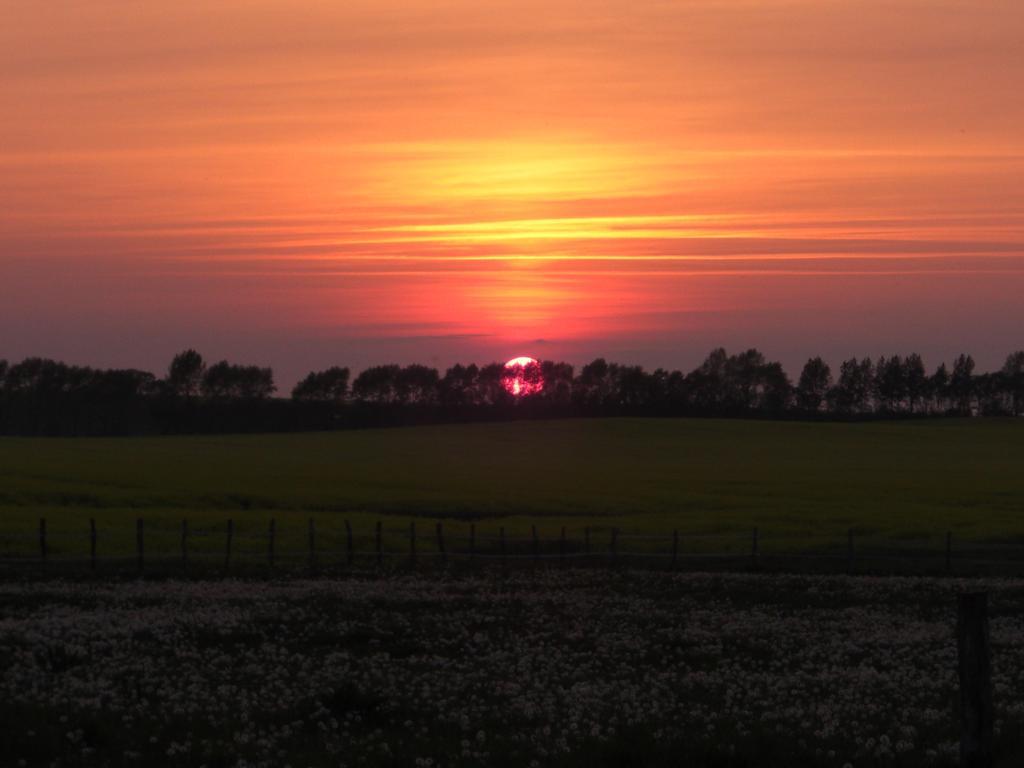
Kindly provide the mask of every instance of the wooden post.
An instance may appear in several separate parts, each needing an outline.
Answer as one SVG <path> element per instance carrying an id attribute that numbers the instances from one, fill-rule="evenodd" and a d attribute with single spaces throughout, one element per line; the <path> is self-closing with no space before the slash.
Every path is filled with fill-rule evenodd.
<path id="1" fill-rule="evenodd" d="M 947 574 L 952 572 L 952 535 L 951 531 L 948 531 L 946 537 L 945 565 L 945 569 Z"/>
<path id="2" fill-rule="evenodd" d="M 271 569 L 274 567 L 275 555 L 276 522 L 274 518 L 271 518 L 269 523 L 268 536 L 268 565 Z"/>
<path id="3" fill-rule="evenodd" d="M 590 531 L 590 526 L 586 526 L 584 531 L 585 535 L 585 553 L 589 556 L 591 552 Z"/>
<path id="4" fill-rule="evenodd" d="M 46 518 L 40 518 L 39 523 L 39 544 L 41 561 L 45 564 L 48 552 L 47 547 L 47 539 Z"/>
<path id="5" fill-rule="evenodd" d="M 672 566 L 674 569 L 677 565 L 678 560 L 679 540 L 679 536 L 678 529 L 674 529 L 673 534 L 672 561 Z"/>
<path id="6" fill-rule="evenodd" d="M 231 552 L 234 528 L 232 519 L 228 519 L 226 530 L 226 543 L 224 567 L 226 573 L 228 572 L 230 565 Z"/>
<path id="7" fill-rule="evenodd" d="M 376 560 L 378 567 L 382 566 L 383 561 L 382 540 L 382 523 L 377 520 L 375 528 L 375 540 Z"/>
<path id="8" fill-rule="evenodd" d="M 97 565 L 97 532 L 96 523 L 94 518 L 90 518 L 90 562 L 91 570 L 95 573 Z"/>
<path id="9" fill-rule="evenodd" d="M 564 566 L 565 564 L 566 550 L 566 530 L 565 526 L 562 526 L 559 544 L 559 551 L 561 564 Z"/>
<path id="10" fill-rule="evenodd" d="M 443 565 L 447 563 L 447 560 L 443 535 L 443 528 L 441 522 L 437 522 L 436 527 L 437 545 L 441 561 Z"/>
<path id="11" fill-rule="evenodd" d="M 346 519 L 345 521 L 346 537 L 346 554 L 347 564 L 350 568 L 353 564 L 354 557 L 353 546 L 353 534 L 350 521 Z"/>
<path id="12" fill-rule="evenodd" d="M 752 567 L 756 569 L 758 564 L 759 529 L 755 526 L 752 533 L 752 538 L 751 561 Z"/>
<path id="13" fill-rule="evenodd" d="M 315 573 L 316 565 L 315 531 L 315 524 L 314 520 L 311 516 L 308 521 L 308 551 L 309 569 L 311 574 Z"/>
<path id="14" fill-rule="evenodd" d="M 502 525 L 499 529 L 499 543 L 501 564 L 504 568 L 506 561 L 506 553 L 505 530 Z"/>
<path id="15" fill-rule="evenodd" d="M 610 549 L 609 547 L 610 557 L 610 564 L 614 564 L 617 559 L 617 547 L 618 529 L 613 527 L 611 534 Z"/>
<path id="16" fill-rule="evenodd" d="M 957 633 L 961 731 L 960 754 L 960 765 L 964 768 L 990 768 L 993 764 L 993 717 L 991 679 L 991 663 L 986 593 L 970 593 L 958 595 Z"/>
<path id="17" fill-rule="evenodd" d="M 848 530 L 848 573 L 852 574 L 854 571 L 854 534 L 852 528 Z"/>
<path id="18" fill-rule="evenodd" d="M 137 518 L 136 529 L 137 557 L 137 565 L 140 576 L 144 570 L 144 527 L 143 518 Z"/>
<path id="19" fill-rule="evenodd" d="M 471 559 L 475 557 L 475 524 L 471 523 L 470 527 L 469 546 L 469 555 Z"/>
<path id="20" fill-rule="evenodd" d="M 539 541 L 536 526 L 532 524 L 531 529 L 532 545 L 533 555 L 533 559 L 535 563 L 539 560 Z"/>
<path id="21" fill-rule="evenodd" d="M 410 566 L 415 567 L 416 557 L 416 530 L 415 521 L 410 521 L 409 538 L 409 548 Z"/>
<path id="22" fill-rule="evenodd" d="M 188 528 L 187 519 L 183 519 L 181 523 L 181 539 L 180 543 L 181 547 L 181 561 L 183 570 L 187 570 L 187 548 Z"/>

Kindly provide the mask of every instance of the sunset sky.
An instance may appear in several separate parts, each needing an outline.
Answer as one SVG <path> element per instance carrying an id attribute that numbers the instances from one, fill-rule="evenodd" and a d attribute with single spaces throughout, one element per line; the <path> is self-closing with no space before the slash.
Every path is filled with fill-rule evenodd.
<path id="1" fill-rule="evenodd" d="M 805 358 L 921 352 L 930 366 L 968 350 L 988 369 L 1024 343 L 1024 6 L 1019 0 L 678 0 L 516 0 L 337 0 L 314 2 L 151 0 L 142 3 L 0 1 L 0 359 L 39 354 L 78 363 L 163 370 L 174 351 L 193 345 L 208 358 L 273 365 L 283 386 L 309 370 L 335 364 L 487 362 L 522 355 L 582 363 L 598 355 L 652 367 L 693 368 L 713 346 L 756 347 L 797 373 Z"/>

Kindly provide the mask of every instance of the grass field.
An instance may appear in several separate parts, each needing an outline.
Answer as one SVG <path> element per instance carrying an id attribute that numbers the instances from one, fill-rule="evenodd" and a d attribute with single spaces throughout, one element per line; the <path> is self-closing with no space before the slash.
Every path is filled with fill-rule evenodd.
<path id="1" fill-rule="evenodd" d="M 732 547 L 747 565 L 752 526 L 762 529 L 766 552 L 777 542 L 836 549 L 841 569 L 847 529 L 863 540 L 936 544 L 951 529 L 957 541 L 996 542 L 1024 552 L 1024 423 L 1006 420 L 833 424 L 690 420 L 576 420 L 298 435 L 92 440 L 0 439 L 0 723 L 0 753 L 13 765 L 601 766 L 805 766 L 812 768 L 957 765 L 955 594 L 985 589 L 990 595 L 996 766 L 1019 765 L 1024 751 L 1024 579 L 664 572 L 616 561 L 617 568 L 519 568 L 376 569 L 342 567 L 345 520 L 352 521 L 360 551 L 370 547 L 374 523 L 384 520 L 386 549 L 401 554 L 410 520 L 421 530 L 420 555 L 436 555 L 431 531 L 436 517 L 454 539 L 472 523 L 482 535 L 503 526 L 519 542 L 535 523 L 549 544 L 563 524 L 576 537 L 589 526 L 599 549 L 616 528 L 633 550 L 665 546 L 644 536 L 680 529 L 688 547 Z M 203 569 L 180 570 L 176 555 L 182 518 L 191 526 L 190 557 L 221 567 L 228 518 L 236 523 L 231 575 L 248 576 L 246 558 L 265 575 L 267 521 L 276 519 L 280 559 L 292 556 L 294 578 L 203 578 Z M 60 558 L 79 569 L 90 518 L 97 520 L 103 566 L 93 579 L 53 566 Z M 307 519 L 316 519 L 317 553 L 339 578 L 304 578 Z M 145 519 L 146 578 L 132 579 L 135 519 Z M 51 562 L 37 563 L 39 517 L 47 518 Z"/>
<path id="2" fill-rule="evenodd" d="M 9 552 L 31 545 L 39 516 L 47 517 L 54 552 L 83 548 L 88 517 L 95 517 L 107 541 L 118 538 L 130 553 L 134 518 L 143 516 L 158 548 L 163 535 L 171 548 L 182 517 L 199 529 L 214 532 L 231 516 L 241 538 L 262 535 L 271 516 L 277 518 L 284 548 L 302 549 L 307 518 L 314 515 L 324 546 L 336 547 L 346 518 L 365 540 L 383 514 L 391 537 L 413 516 L 442 519 L 451 530 L 461 531 L 471 518 L 481 531 L 506 526 L 510 535 L 525 533 L 534 522 L 550 537 L 563 525 L 576 534 L 586 524 L 601 532 L 617 526 L 625 535 L 670 532 L 747 534 L 758 525 L 766 542 L 783 537 L 842 541 L 847 530 L 888 540 L 941 539 L 948 529 L 960 540 L 1020 542 L 1024 534 L 1024 422 L 1018 420 L 952 420 L 851 424 L 742 421 L 606 419 L 466 425 L 306 434 L 101 439 L 0 439 L 0 547 Z M 61 532 L 75 533 L 74 543 L 62 544 Z"/>

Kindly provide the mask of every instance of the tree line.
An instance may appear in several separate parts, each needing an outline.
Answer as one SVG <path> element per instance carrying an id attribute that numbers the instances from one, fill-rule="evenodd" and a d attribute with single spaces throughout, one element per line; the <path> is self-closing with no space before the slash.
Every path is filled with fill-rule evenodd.
<path id="1" fill-rule="evenodd" d="M 836 371 L 820 357 L 809 358 L 794 384 L 780 363 L 767 360 L 756 348 L 732 356 L 719 347 L 690 373 L 611 363 L 599 358 L 577 369 L 564 362 L 544 361 L 526 366 L 519 374 L 540 387 L 538 391 L 516 398 L 506 386 L 507 369 L 501 364 L 452 366 L 443 373 L 424 365 L 383 365 L 367 368 L 353 378 L 348 367 L 337 367 L 311 372 L 295 386 L 288 397 L 278 397 L 272 369 L 220 361 L 209 365 L 195 349 L 176 354 L 163 377 L 135 369 L 96 369 L 33 357 L 11 365 L 0 359 L 0 433 L 33 435 L 148 434 L 245 431 L 291 431 L 456 421 L 585 416 L 701 416 L 842 419 L 1024 414 L 1024 350 L 1011 353 L 1000 370 L 978 374 L 972 356 L 963 354 L 929 372 L 919 354 L 844 360 Z"/>

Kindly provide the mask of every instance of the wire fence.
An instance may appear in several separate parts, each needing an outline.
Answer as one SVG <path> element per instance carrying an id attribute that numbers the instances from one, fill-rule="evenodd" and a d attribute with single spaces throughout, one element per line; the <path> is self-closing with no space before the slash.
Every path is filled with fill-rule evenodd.
<path id="1" fill-rule="evenodd" d="M 400 528 L 378 521 L 368 529 L 358 530 L 346 519 L 342 531 L 320 531 L 314 518 L 285 530 L 272 518 L 264 530 L 238 530 L 232 518 L 221 525 L 191 526 L 186 518 L 172 529 L 164 521 L 149 525 L 139 517 L 132 528 L 98 527 L 94 518 L 82 530 L 51 530 L 41 517 L 37 530 L 0 533 L 0 574 L 7 578 L 69 571 L 159 573 L 247 574 L 407 568 L 454 568 L 481 565 L 508 567 L 570 567 L 814 571 L 837 573 L 891 573 L 1024 575 L 1024 543 L 955 540 L 952 533 L 914 539 L 885 539 L 847 531 L 845 538 L 832 535 L 776 536 L 758 529 L 717 533 L 664 532 L 623 532 L 614 527 L 585 527 L 569 531 L 566 527 L 542 532 L 536 524 L 527 533 L 509 533 L 504 526 L 478 531 L 475 523 L 446 528 L 441 522 L 414 521 Z"/>

